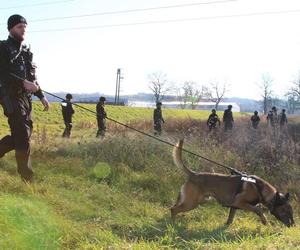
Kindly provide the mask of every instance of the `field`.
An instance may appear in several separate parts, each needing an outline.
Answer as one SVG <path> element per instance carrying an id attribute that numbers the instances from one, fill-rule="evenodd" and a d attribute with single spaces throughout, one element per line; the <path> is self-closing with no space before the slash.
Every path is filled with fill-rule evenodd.
<path id="1" fill-rule="evenodd" d="M 61 138 L 63 124 L 59 104 L 53 104 L 50 113 L 42 112 L 41 105 L 34 103 L 34 132 L 32 140 L 32 160 L 35 173 L 35 183 L 31 185 L 22 183 L 16 173 L 16 166 L 13 151 L 0 160 L 0 249 L 152 249 L 300 249 L 299 204 L 300 193 L 299 188 L 300 137 L 299 133 L 300 125 L 296 119 L 290 122 L 287 133 L 273 134 L 263 121 L 259 130 L 255 131 L 250 128 L 247 114 L 235 114 L 236 122 L 233 133 L 224 134 L 221 128 L 213 134 L 208 134 L 205 124 L 208 111 L 163 110 L 166 121 L 162 138 L 172 143 L 184 136 L 186 140 L 185 147 L 197 153 L 225 164 L 263 177 L 282 191 L 291 193 L 296 227 L 287 228 L 275 220 L 270 214 L 266 213 L 269 222 L 268 226 L 263 226 L 255 214 L 238 211 L 235 220 L 230 227 L 224 226 L 228 213 L 228 208 L 222 207 L 212 200 L 192 211 L 179 216 L 176 224 L 171 224 L 169 209 L 174 203 L 179 190 L 185 179 L 184 173 L 172 163 L 172 148 L 109 122 L 107 137 L 103 140 L 96 139 L 96 121 L 93 115 L 76 109 L 73 136 L 70 140 Z M 108 116 L 152 134 L 152 109 L 107 106 Z M 226 171 L 188 154 L 184 154 L 184 159 L 187 165 L 196 170 L 227 173 Z M 2 137 L 8 132 L 6 120 L 2 115 L 0 121 Z M 95 105 L 84 105 L 94 110 Z"/>

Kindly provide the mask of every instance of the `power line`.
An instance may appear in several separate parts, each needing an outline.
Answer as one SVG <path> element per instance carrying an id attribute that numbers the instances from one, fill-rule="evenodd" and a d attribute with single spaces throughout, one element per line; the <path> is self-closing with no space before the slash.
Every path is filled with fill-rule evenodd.
<path id="1" fill-rule="evenodd" d="M 67 2 L 76 1 L 74 0 L 57 0 L 59 1 L 44 2 L 32 4 L 28 4 L 20 5 L 5 7 L 1 7 L 0 10 L 7 10 L 17 8 L 21 8 L 34 7 L 38 6 L 51 5 Z"/>
<path id="2" fill-rule="evenodd" d="M 34 19 L 27 21 L 31 23 L 36 22 L 42 22 L 49 21 L 64 20 L 69 19 L 82 18 L 89 17 L 106 15 L 123 14 L 135 12 L 141 12 L 157 10 L 163 9 L 180 8 L 185 7 L 189 7 L 201 5 L 203 5 L 216 4 L 239 1 L 237 0 L 218 0 L 214 1 L 196 3 L 185 4 L 173 5 L 156 7 L 144 8 L 136 9 L 122 10 L 118 11 L 102 12 L 91 13 L 79 15 L 65 16 L 55 17 L 36 19 Z M 0 25 L 3 25 L 7 23 L 5 23 L 0 23 Z M 75 1 L 73 0 L 67 0 L 70 1 Z"/>
<path id="3" fill-rule="evenodd" d="M 65 28 L 57 29 L 37 30 L 29 31 L 30 33 L 49 32 L 73 31 L 76 30 L 94 29 L 109 28 L 117 27 L 132 26 L 146 25 L 155 24 L 163 24 L 181 22 L 188 22 L 195 21 L 208 20 L 212 20 L 234 18 L 244 17 L 261 16 L 267 15 L 288 14 L 299 13 L 300 9 L 295 10 L 274 11 L 258 12 L 257 12 L 241 14 L 227 15 L 215 16 L 211 16 L 195 18 L 175 19 L 167 20 L 151 21 L 139 22 L 129 23 L 113 24 L 103 25 L 87 26 L 77 27 Z"/>
<path id="4" fill-rule="evenodd" d="M 141 12 L 157 10 L 166 9 L 176 8 L 189 7 L 203 5 L 216 4 L 239 1 L 237 0 L 218 0 L 214 1 L 204 2 L 195 3 L 183 4 L 164 6 L 145 8 L 133 9 L 116 11 L 100 12 L 85 14 L 68 16 L 54 17 L 37 19 L 29 20 L 29 22 L 40 22 L 56 20 L 72 19 L 76 18 L 80 18 L 97 16 L 106 15 L 123 14 L 135 12 Z"/>

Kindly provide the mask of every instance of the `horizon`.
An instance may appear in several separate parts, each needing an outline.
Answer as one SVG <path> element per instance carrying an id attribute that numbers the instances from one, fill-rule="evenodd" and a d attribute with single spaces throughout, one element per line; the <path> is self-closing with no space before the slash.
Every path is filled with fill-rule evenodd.
<path id="1" fill-rule="evenodd" d="M 95 95 L 90 97 L 96 97 L 96 95 L 101 96 L 102 95 L 106 96 L 107 97 L 113 97 L 114 99 L 115 95 L 114 94 L 110 94 L 106 95 L 104 93 L 96 92 L 74 92 L 56 91 L 51 92 L 54 94 L 63 94 L 70 93 L 73 95 Z M 256 101 L 258 102 L 262 100 L 260 99 L 256 100 L 251 98 L 246 98 L 234 96 L 227 96 L 223 98 L 222 99 L 222 100 L 231 99 L 238 99 Z M 139 92 L 141 93 L 127 94 L 120 95 L 120 98 L 126 96 L 130 96 L 149 95 L 153 95 L 153 93 L 149 92 Z M 180 96 L 169 94 L 163 96 L 166 97 L 175 97 L 180 98 Z M 201 98 L 201 100 L 209 100 L 209 98 Z M 285 98 L 281 99 L 284 100 L 284 99 Z"/>

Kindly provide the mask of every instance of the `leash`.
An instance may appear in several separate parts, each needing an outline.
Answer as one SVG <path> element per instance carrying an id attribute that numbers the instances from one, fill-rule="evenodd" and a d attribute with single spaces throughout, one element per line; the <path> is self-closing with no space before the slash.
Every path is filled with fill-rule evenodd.
<path id="1" fill-rule="evenodd" d="M 141 134 L 145 136 L 153 139 L 170 146 L 179 148 L 177 145 L 171 143 L 167 141 L 157 137 L 150 134 L 137 129 L 126 124 L 109 117 L 106 117 L 106 119 L 111 121 L 122 126 Z M 232 175 L 243 175 L 244 173 L 232 167 L 228 166 L 225 165 L 210 159 L 188 150 L 183 148 L 180 148 L 181 150 L 192 155 L 211 163 L 215 165 L 226 169 L 229 170 Z M 76 103 L 70 102 L 72 104 L 77 107 L 78 107 L 95 115 L 98 113 L 90 109 Z M 51 96 L 61 100 L 66 101 L 65 99 L 56 95 L 52 93 L 41 89 L 41 91 Z M 20 80 L 24 80 L 24 79 L 12 73 L 10 73 L 11 75 Z"/>

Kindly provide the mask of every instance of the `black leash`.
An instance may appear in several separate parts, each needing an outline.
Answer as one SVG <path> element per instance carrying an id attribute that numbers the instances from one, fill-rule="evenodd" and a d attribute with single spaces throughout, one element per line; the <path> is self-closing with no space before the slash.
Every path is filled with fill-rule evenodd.
<path id="1" fill-rule="evenodd" d="M 132 130 L 139 133 L 143 135 L 151 138 L 160 142 L 168 145 L 173 147 L 177 147 L 178 146 L 162 139 L 142 131 L 132 127 L 128 125 L 111 118 L 107 117 L 106 118 L 106 119 Z M 227 166 L 195 153 L 186 149 L 182 148 L 179 148 L 183 151 L 192 155 L 200 158 L 216 165 L 225 168 L 230 171 L 231 174 L 239 175 L 243 175 L 243 173 L 231 167 Z M 78 107 L 95 115 L 98 113 L 94 111 L 76 103 L 71 102 L 73 105 Z M 65 99 L 56 95 L 41 89 L 41 91 L 51 96 L 61 100 L 65 102 Z M 11 74 L 11 75 L 21 80 L 25 80 L 12 73 Z"/>

